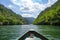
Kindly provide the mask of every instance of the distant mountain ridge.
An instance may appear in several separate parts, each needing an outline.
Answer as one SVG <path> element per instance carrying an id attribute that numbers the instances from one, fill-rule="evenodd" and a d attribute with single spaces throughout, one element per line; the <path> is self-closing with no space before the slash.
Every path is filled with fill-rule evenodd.
<path id="1" fill-rule="evenodd" d="M 34 22 L 34 24 L 41 25 L 41 24 L 44 25 L 60 25 L 60 0 L 57 1 L 57 2 L 50 7 L 41 12 L 38 16 Z"/>
<path id="2" fill-rule="evenodd" d="M 11 10 L 7 8 L 1 4 L 0 5 L 0 25 L 10 25 L 21 24 L 25 24 L 26 23 L 23 17 L 22 16 L 15 13 Z"/>
<path id="3" fill-rule="evenodd" d="M 35 18 L 31 17 L 24 17 L 24 18 L 28 25 L 29 24 L 33 24 L 33 22 Z"/>

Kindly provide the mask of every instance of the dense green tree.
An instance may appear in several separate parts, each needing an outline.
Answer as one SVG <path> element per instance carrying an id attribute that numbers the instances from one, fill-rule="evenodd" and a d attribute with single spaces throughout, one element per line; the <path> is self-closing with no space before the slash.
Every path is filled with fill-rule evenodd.
<path id="1" fill-rule="evenodd" d="M 0 4 L 0 25 L 13 25 L 18 24 L 16 25 L 21 24 L 25 24 L 26 23 L 23 17 L 15 13 L 11 10 L 7 8 Z"/>
<path id="2" fill-rule="evenodd" d="M 41 12 L 38 16 L 34 22 L 34 24 L 41 25 L 39 24 L 50 25 L 60 25 L 60 0 L 57 1 L 57 2 L 50 7 Z"/>

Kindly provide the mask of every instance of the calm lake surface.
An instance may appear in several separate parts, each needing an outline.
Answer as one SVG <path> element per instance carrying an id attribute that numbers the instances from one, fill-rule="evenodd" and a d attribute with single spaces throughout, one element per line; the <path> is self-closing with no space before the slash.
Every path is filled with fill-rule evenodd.
<path id="1" fill-rule="evenodd" d="M 60 26 L 55 26 L 43 25 L 10 25 L 12 26 L 9 25 L 7 26 L 0 26 L 0 40 L 18 40 L 20 37 L 31 29 L 33 29 L 39 33 L 44 36 L 50 40 L 60 40 Z"/>

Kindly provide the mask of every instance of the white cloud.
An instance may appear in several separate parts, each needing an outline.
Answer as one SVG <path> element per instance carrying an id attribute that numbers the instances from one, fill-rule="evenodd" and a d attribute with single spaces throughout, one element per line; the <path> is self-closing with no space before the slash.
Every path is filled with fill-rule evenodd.
<path id="1" fill-rule="evenodd" d="M 31 14 L 22 14 L 23 17 L 33 17 L 33 15 Z"/>
<path id="2" fill-rule="evenodd" d="M 49 7 L 54 4 L 57 0 L 48 0 L 48 3 L 44 5 L 48 7 Z"/>
<path id="3" fill-rule="evenodd" d="M 41 11 L 48 7 L 49 7 L 54 4 L 57 0 L 48 0 L 48 3 L 46 4 L 41 4 L 38 2 L 34 2 L 31 0 L 11 0 L 12 3 L 20 7 L 21 8 L 19 8 L 21 12 L 27 12 L 25 13 L 30 12 L 32 12 L 33 16 L 36 11 L 39 15 L 39 11 Z M 31 15 L 29 14 L 22 14 L 24 15 Z M 11 6 L 10 5 L 10 7 L 11 7 Z M 37 16 L 37 15 L 36 14 L 36 16 Z M 28 17 L 29 16 L 27 16 L 27 17 Z"/>
<path id="4" fill-rule="evenodd" d="M 20 2 L 19 4 L 20 0 L 11 0 L 12 3 L 16 5 L 20 5 Z"/>
<path id="5" fill-rule="evenodd" d="M 7 7 L 11 9 L 13 6 L 14 5 L 7 5 L 9 6 Z"/>

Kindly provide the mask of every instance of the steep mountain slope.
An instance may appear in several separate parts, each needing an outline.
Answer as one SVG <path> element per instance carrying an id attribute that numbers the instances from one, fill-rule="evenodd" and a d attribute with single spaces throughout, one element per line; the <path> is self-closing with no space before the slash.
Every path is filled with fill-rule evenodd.
<path id="1" fill-rule="evenodd" d="M 58 0 L 55 4 L 41 12 L 38 16 L 34 22 L 34 24 L 41 25 L 39 24 L 51 25 L 60 25 L 60 0 Z"/>
<path id="2" fill-rule="evenodd" d="M 33 24 L 33 22 L 35 18 L 31 17 L 24 17 L 24 18 L 28 25 L 29 24 Z"/>
<path id="3" fill-rule="evenodd" d="M 25 22 L 23 18 L 21 18 L 23 17 L 15 13 L 11 10 L 7 8 L 0 4 L 0 25 L 7 25 L 20 24 L 25 24 Z"/>

